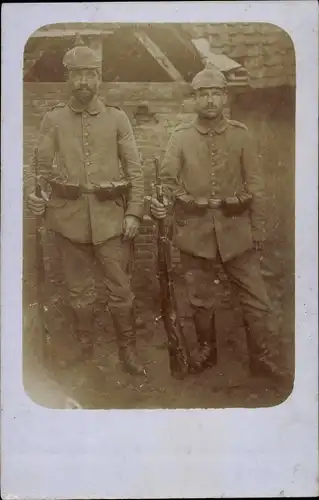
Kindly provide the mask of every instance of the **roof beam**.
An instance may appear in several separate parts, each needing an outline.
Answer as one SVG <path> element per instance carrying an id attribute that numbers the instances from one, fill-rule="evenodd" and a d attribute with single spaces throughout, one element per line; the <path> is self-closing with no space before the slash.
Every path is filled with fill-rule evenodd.
<path id="1" fill-rule="evenodd" d="M 171 31 L 181 44 L 183 44 L 186 49 L 192 53 L 194 57 L 200 58 L 199 54 L 196 48 L 188 34 L 185 29 L 178 27 L 169 25 L 168 24 L 167 29 Z"/>
<path id="2" fill-rule="evenodd" d="M 134 31 L 134 35 L 137 39 L 146 49 L 154 58 L 158 63 L 174 81 L 183 82 L 184 80 L 183 76 L 179 72 L 173 65 L 169 59 L 160 49 L 148 36 L 144 31 L 138 30 L 139 31 Z"/>
<path id="3" fill-rule="evenodd" d="M 39 38 L 56 37 L 60 37 L 75 36 L 78 32 L 82 36 L 97 36 L 110 35 L 114 33 L 114 30 L 110 30 L 86 29 L 52 29 L 48 30 L 39 30 L 33 33 L 29 38 Z"/>

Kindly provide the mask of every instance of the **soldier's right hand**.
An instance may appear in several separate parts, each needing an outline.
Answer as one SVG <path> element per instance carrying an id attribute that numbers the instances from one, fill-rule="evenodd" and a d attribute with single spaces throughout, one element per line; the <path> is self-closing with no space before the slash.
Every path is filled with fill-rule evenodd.
<path id="1" fill-rule="evenodd" d="M 27 196 L 27 205 L 33 214 L 38 215 L 43 215 L 45 211 L 46 203 L 44 199 L 38 197 L 33 193 Z"/>
<path id="2" fill-rule="evenodd" d="M 157 199 L 156 197 L 152 197 L 151 200 L 151 204 L 150 208 L 152 216 L 157 219 L 162 219 L 166 217 L 167 216 L 167 212 L 168 200 L 165 196 L 163 200 L 164 203 L 160 203 Z"/>

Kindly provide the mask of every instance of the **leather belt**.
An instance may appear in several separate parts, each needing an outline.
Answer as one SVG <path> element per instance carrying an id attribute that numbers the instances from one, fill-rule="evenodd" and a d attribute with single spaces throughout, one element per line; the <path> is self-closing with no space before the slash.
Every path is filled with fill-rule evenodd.
<path id="1" fill-rule="evenodd" d="M 79 195 L 86 194 L 96 194 L 97 190 L 97 189 L 92 188 L 88 188 L 84 186 L 79 185 Z"/>
<path id="2" fill-rule="evenodd" d="M 217 198 L 218 199 L 209 199 L 208 202 L 208 208 L 217 209 L 221 208 L 222 204 L 222 200 Z"/>
<path id="3" fill-rule="evenodd" d="M 202 208 L 208 208 L 217 209 L 221 208 L 222 203 L 222 199 L 216 198 L 212 198 L 208 199 L 204 199 L 203 201 L 199 200 L 196 201 L 196 203 L 197 207 Z"/>
<path id="4" fill-rule="evenodd" d="M 94 194 L 101 201 L 110 200 L 114 200 L 122 196 L 126 193 L 128 186 L 116 184 L 116 183 L 110 184 L 109 186 L 95 187 L 90 188 L 82 185 L 61 184 L 51 181 L 52 193 L 61 198 L 65 198 L 70 200 L 74 200 L 78 199 L 81 195 L 86 194 Z"/>

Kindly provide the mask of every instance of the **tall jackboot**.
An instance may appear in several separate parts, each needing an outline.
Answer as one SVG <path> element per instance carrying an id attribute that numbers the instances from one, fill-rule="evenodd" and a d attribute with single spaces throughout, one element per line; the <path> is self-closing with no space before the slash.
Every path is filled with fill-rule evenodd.
<path id="1" fill-rule="evenodd" d="M 192 373 L 199 373 L 217 364 L 217 343 L 215 321 L 215 314 L 210 311 L 202 309 L 197 309 L 193 315 L 193 319 L 196 331 L 196 334 L 199 346 L 199 351 L 193 362 L 191 369 Z"/>
<path id="2" fill-rule="evenodd" d="M 271 339 L 271 332 L 266 336 L 270 339 L 265 338 L 265 329 L 267 335 L 267 329 L 266 325 L 261 325 L 259 321 L 248 322 L 244 320 L 249 359 L 249 367 L 250 371 L 253 376 L 265 376 L 271 378 L 276 381 L 285 383 L 291 381 L 291 376 L 284 368 L 280 367 L 279 361 L 280 357 L 279 346 L 269 346 Z"/>
<path id="3" fill-rule="evenodd" d="M 112 317 L 116 332 L 119 352 L 119 358 L 125 370 L 132 375 L 145 375 L 146 373 L 145 369 L 140 363 L 137 357 L 136 350 L 136 334 L 135 317 L 133 309 L 118 309 L 116 312 L 112 310 Z"/>
<path id="4" fill-rule="evenodd" d="M 93 343 L 94 325 L 94 320 L 92 310 L 89 308 L 77 308 L 73 309 L 75 317 L 75 338 L 79 345 L 79 352 L 78 352 L 75 360 L 81 362 L 87 361 L 93 359 L 94 347 Z"/>

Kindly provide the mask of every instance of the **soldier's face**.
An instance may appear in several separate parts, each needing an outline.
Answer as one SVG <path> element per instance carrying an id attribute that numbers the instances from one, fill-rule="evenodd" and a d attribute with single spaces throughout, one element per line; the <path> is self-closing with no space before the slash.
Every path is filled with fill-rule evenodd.
<path id="1" fill-rule="evenodd" d="M 222 89 L 214 88 L 201 88 L 196 93 L 196 111 L 199 116 L 204 118 L 213 119 L 218 117 L 222 112 L 226 104 L 227 100 L 227 96 L 226 92 Z"/>
<path id="2" fill-rule="evenodd" d="M 71 88 L 72 93 L 80 102 L 85 103 L 89 102 L 96 94 L 98 90 L 100 82 L 100 77 L 98 71 L 94 69 L 76 69 L 69 72 L 69 81 Z"/>

